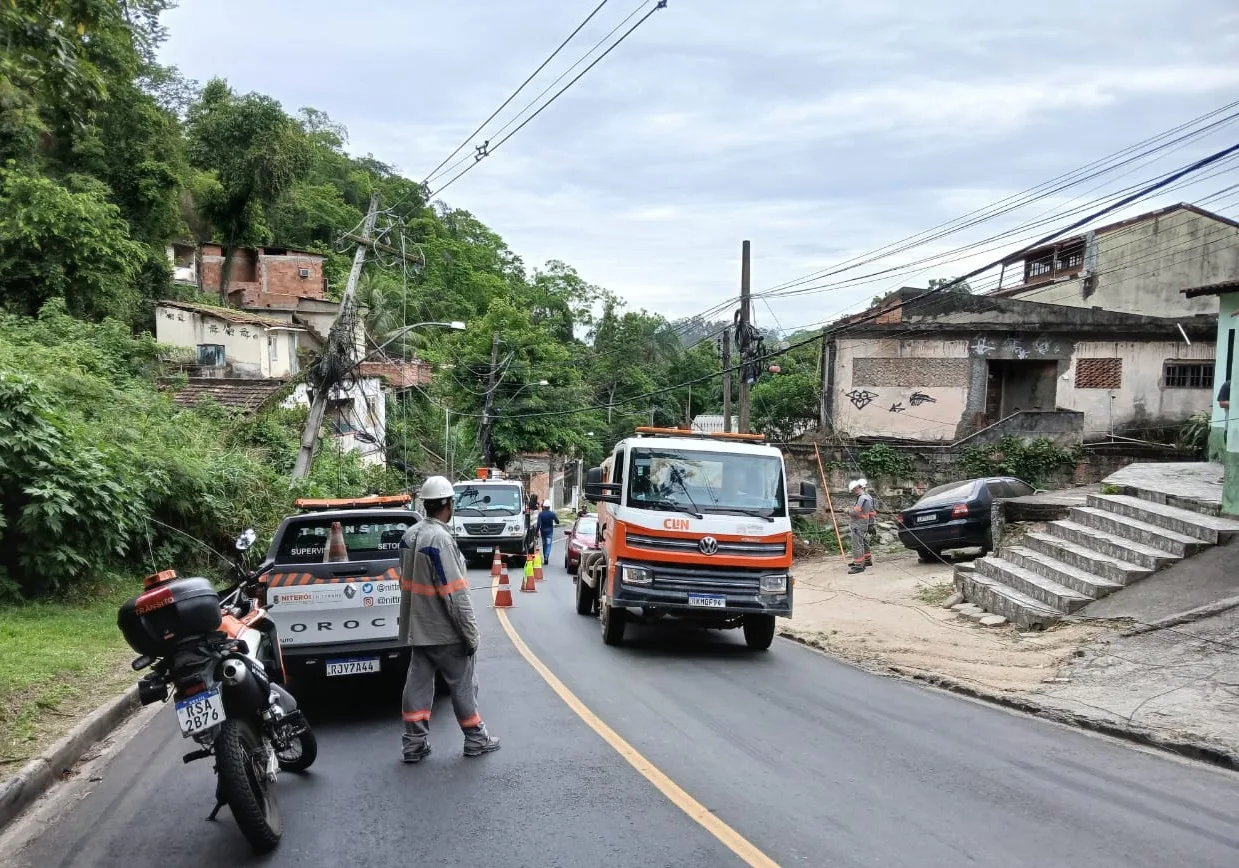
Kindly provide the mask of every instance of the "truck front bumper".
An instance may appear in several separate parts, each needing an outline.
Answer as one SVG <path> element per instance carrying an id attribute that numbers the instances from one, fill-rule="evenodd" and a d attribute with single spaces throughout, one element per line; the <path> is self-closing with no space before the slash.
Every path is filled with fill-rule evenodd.
<path id="1" fill-rule="evenodd" d="M 498 537 L 468 536 L 462 535 L 455 538 L 457 545 L 463 555 L 468 558 L 492 557 L 496 547 L 503 555 L 524 555 L 527 550 L 527 536 L 510 536 Z"/>
<path id="2" fill-rule="evenodd" d="M 617 567 L 610 604 L 622 608 L 639 608 L 652 615 L 663 614 L 707 620 L 727 619 L 756 614 L 790 617 L 792 610 L 792 579 L 785 570 L 760 570 L 703 569 L 656 563 L 621 563 Z M 761 593 L 760 587 L 762 575 L 787 575 L 783 593 Z M 650 584 L 634 584 L 624 580 L 624 566 L 647 570 L 653 575 Z"/>

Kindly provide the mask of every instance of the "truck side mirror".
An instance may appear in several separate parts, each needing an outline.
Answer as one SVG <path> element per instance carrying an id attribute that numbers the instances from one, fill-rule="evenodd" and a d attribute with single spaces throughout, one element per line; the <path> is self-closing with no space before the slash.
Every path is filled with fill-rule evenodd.
<path id="1" fill-rule="evenodd" d="M 601 502 L 619 504 L 621 500 L 619 484 L 603 482 L 603 471 L 601 466 L 587 470 L 584 492 L 585 498 L 592 503 L 597 503 Z"/>
<path id="2" fill-rule="evenodd" d="M 800 494 L 789 497 L 789 501 L 795 505 L 790 507 L 789 511 L 790 515 L 811 515 L 817 511 L 817 491 L 815 483 L 803 480 L 800 485 Z"/>

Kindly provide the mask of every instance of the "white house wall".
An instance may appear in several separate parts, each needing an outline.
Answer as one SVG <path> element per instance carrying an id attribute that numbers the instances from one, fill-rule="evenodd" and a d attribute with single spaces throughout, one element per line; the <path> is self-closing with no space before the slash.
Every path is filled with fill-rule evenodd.
<path id="1" fill-rule="evenodd" d="M 839 339 L 836 344 L 835 381 L 836 386 L 835 425 L 841 431 L 853 436 L 875 436 L 930 441 L 953 441 L 965 411 L 969 381 L 968 341 L 959 340 Z"/>
<path id="2" fill-rule="evenodd" d="M 332 391 L 331 400 L 349 400 L 345 421 L 374 438 L 376 443 L 366 443 L 349 434 L 340 435 L 335 438 L 344 452 L 360 451 L 362 460 L 368 464 L 385 465 L 386 419 L 386 400 L 382 379 L 375 377 L 364 377 L 356 379 L 356 385 L 346 393 L 337 388 Z M 285 407 L 310 406 L 307 385 L 301 382 L 284 402 Z"/>
<path id="3" fill-rule="evenodd" d="M 295 370 L 295 353 L 289 350 L 295 343 L 295 333 L 280 330 L 269 331 L 259 324 L 237 324 L 210 315 L 169 307 L 158 307 L 156 313 L 156 339 L 163 344 L 196 349 L 197 345 L 212 344 L 224 346 L 227 361 L 238 375 L 265 378 L 288 378 Z M 275 339 L 276 351 L 274 360 L 267 339 L 269 335 Z"/>

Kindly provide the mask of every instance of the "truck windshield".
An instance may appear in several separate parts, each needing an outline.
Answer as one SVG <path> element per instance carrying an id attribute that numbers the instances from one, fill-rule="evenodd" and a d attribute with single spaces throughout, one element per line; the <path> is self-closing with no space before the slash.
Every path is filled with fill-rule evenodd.
<path id="1" fill-rule="evenodd" d="M 326 517 L 308 517 L 291 522 L 284 530 L 275 557 L 276 564 L 306 564 L 323 562 L 328 539 L 333 521 L 340 521 L 348 561 L 398 559 L 400 541 L 412 522 L 389 517 L 337 519 Z"/>
<path id="2" fill-rule="evenodd" d="M 519 515 L 523 506 L 521 488 L 513 485 L 483 485 L 456 486 L 455 515 Z"/>
<path id="3" fill-rule="evenodd" d="M 633 448 L 627 496 L 629 507 L 665 508 L 669 505 L 687 512 L 748 514 L 771 518 L 785 513 L 782 461 L 776 456 L 669 449 Z"/>

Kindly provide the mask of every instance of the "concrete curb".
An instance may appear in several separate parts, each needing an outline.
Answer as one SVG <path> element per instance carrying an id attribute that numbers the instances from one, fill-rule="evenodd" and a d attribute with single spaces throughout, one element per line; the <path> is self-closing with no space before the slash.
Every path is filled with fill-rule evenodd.
<path id="1" fill-rule="evenodd" d="M 1239 771 L 1239 756 L 1202 742 L 1167 738 L 1157 733 L 1132 726 L 1124 726 L 1062 709 L 1045 705 L 1027 697 L 1009 695 L 957 681 L 946 676 L 908 670 L 895 666 L 886 665 L 884 670 L 903 678 L 927 684 L 936 688 L 1028 714 L 1043 719 L 1095 732 L 1231 770 Z M 784 638 L 833 656 L 828 648 L 788 632 L 780 632 Z"/>
<path id="2" fill-rule="evenodd" d="M 70 768 L 85 754 L 90 747 L 110 734 L 139 706 L 136 685 L 120 695 L 96 709 L 89 719 L 79 723 L 65 736 L 36 758 L 28 763 L 11 778 L 0 784 L 0 830 L 4 827 L 49 789 L 62 772 Z"/>
<path id="3" fill-rule="evenodd" d="M 1239 607 L 1239 596 L 1232 596 L 1181 613 L 1176 615 L 1154 621 L 1148 624 L 1141 624 L 1121 633 L 1122 637 L 1130 637 L 1195 622 L 1230 610 Z"/>

